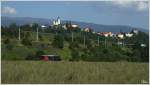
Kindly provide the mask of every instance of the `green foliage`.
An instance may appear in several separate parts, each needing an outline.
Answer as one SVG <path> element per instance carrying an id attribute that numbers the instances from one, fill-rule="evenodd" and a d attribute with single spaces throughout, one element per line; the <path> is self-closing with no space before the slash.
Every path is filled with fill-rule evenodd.
<path id="1" fill-rule="evenodd" d="M 23 45 L 28 46 L 32 46 L 31 34 L 28 32 L 25 34 L 25 36 L 21 42 Z"/>
<path id="2" fill-rule="evenodd" d="M 22 44 L 28 46 L 32 46 L 32 44 L 30 40 L 26 38 L 25 37 L 22 41 Z"/>
<path id="3" fill-rule="evenodd" d="M 73 50 L 72 48 L 71 52 L 71 56 L 72 56 L 70 60 L 71 61 L 79 61 L 80 59 L 79 52 L 77 50 Z"/>
<path id="4" fill-rule="evenodd" d="M 79 46 L 77 42 L 71 42 L 69 45 L 70 50 L 71 49 L 75 49 L 80 47 Z"/>
<path id="5" fill-rule="evenodd" d="M 52 43 L 53 46 L 57 48 L 61 48 L 62 49 L 64 45 L 64 41 L 63 43 L 64 40 L 62 35 L 57 35 L 54 37 L 54 41 Z"/>
<path id="6" fill-rule="evenodd" d="M 15 47 L 11 44 L 7 44 L 6 47 L 8 50 L 13 50 L 13 47 Z"/>
<path id="7" fill-rule="evenodd" d="M 39 38 L 39 40 L 42 41 L 44 40 L 42 35 L 40 33 Z"/>
<path id="8" fill-rule="evenodd" d="M 40 50 L 36 52 L 36 56 L 44 55 L 46 53 L 44 51 Z"/>
<path id="9" fill-rule="evenodd" d="M 10 39 L 8 38 L 4 40 L 4 44 L 10 44 Z"/>
<path id="10" fill-rule="evenodd" d="M 77 62 L 53 62 L 33 61 L 2 61 L 1 64 L 1 82 L 4 84 L 27 84 L 32 83 L 41 84 L 70 84 L 74 83 L 79 84 L 88 84 L 86 83 L 93 84 L 121 84 L 130 84 L 128 83 L 137 84 L 143 84 L 143 80 L 147 82 L 148 84 L 149 78 L 149 63 L 145 63 L 123 62 L 81 62 L 83 61 Z"/>
<path id="11" fill-rule="evenodd" d="M 36 34 L 36 30 L 39 25 L 35 23 L 31 25 L 28 24 L 20 26 L 22 30 L 21 31 L 21 35 L 25 34 L 23 35 L 25 36 L 21 36 L 21 43 L 24 45 L 18 45 L 19 41 L 17 41 L 18 39 L 18 27 L 16 24 L 12 24 L 8 27 L 3 27 L 2 25 L 2 42 L 4 42 L 6 54 L 5 57 L 7 57 L 7 52 L 17 50 L 17 49 L 13 49 L 17 46 L 23 46 L 18 49 L 26 47 L 28 47 L 28 50 L 32 50 L 31 54 L 25 50 L 22 51 L 25 52 L 25 57 L 30 56 L 36 55 L 36 50 L 41 50 L 47 53 L 48 54 L 54 54 L 61 55 L 64 60 L 69 60 L 71 57 L 71 59 L 76 61 L 80 60 L 85 61 L 122 61 L 141 62 L 149 62 L 149 43 L 148 39 L 149 37 L 146 33 L 140 32 L 136 35 L 130 38 L 126 37 L 125 38 L 124 40 L 119 40 L 125 42 L 125 44 L 134 44 L 132 45 L 125 45 L 125 46 L 117 44 L 117 38 L 113 37 L 115 38 L 110 37 L 106 38 L 103 36 L 99 36 L 99 35 L 82 31 L 78 28 L 75 29 L 71 27 L 71 22 L 67 22 L 66 25 L 68 29 L 64 30 L 61 26 L 62 25 L 56 26 L 51 26 L 45 29 L 44 34 L 43 32 L 39 27 L 39 42 L 35 42 Z M 72 38 L 71 34 L 73 31 L 74 37 L 73 36 L 74 42 L 72 42 Z M 141 47 L 140 45 L 142 44 L 146 44 L 146 47 Z M 15 56 L 19 56 L 20 55 L 16 53 L 18 52 L 14 52 Z M 98 35 L 99 37 L 99 45 L 97 45 L 98 41 Z M 85 37 L 85 47 L 84 44 L 84 35 Z M 35 54 L 32 55 L 32 52 L 35 52 Z M 30 32 L 25 32 L 27 31 L 32 31 Z M 106 44 L 105 42 L 106 39 Z"/>

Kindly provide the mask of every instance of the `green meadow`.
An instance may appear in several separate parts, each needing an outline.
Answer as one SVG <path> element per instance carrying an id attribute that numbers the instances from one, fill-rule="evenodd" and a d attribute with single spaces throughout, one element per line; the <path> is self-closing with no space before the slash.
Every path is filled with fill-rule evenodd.
<path id="1" fill-rule="evenodd" d="M 72 83 L 79 84 L 124 84 L 128 83 L 135 84 L 148 83 L 149 77 L 149 67 L 148 63 L 125 62 L 87 62 L 81 61 L 77 62 L 59 61 L 61 62 L 46 61 L 48 62 L 42 61 L 2 61 L 1 64 L 1 82 L 4 84 L 29 84 L 29 83 L 34 84 L 57 84 L 74 84 Z"/>

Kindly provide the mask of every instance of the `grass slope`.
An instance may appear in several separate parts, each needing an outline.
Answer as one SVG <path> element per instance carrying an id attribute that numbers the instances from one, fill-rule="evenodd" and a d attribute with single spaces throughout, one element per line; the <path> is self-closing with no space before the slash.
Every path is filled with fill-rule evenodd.
<path id="1" fill-rule="evenodd" d="M 2 76 L 2 83 L 41 83 L 45 84 L 52 83 L 80 83 L 84 84 L 89 83 L 102 83 L 100 84 L 109 83 L 133 83 L 135 84 L 140 83 L 144 83 L 141 81 L 147 81 L 148 83 L 149 75 L 148 77 L 149 69 L 148 63 L 141 63 L 121 62 L 76 62 L 63 62 L 65 61 L 57 62 L 53 62 L 47 61 L 49 62 L 37 61 L 2 61 L 2 70 L 1 68 Z"/>

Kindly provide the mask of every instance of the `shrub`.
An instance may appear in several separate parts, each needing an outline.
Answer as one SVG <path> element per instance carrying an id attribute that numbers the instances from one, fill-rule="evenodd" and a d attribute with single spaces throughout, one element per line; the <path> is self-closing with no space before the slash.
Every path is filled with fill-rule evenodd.
<path id="1" fill-rule="evenodd" d="M 9 44 L 10 43 L 10 39 L 8 37 L 5 41 L 4 39 L 4 44 Z"/>
<path id="2" fill-rule="evenodd" d="M 76 50 L 71 50 L 71 56 L 72 56 L 70 60 L 71 61 L 79 61 L 80 59 L 79 52 Z"/>
<path id="3" fill-rule="evenodd" d="M 28 46 L 32 46 L 31 40 L 25 38 L 22 40 L 22 44 Z"/>
<path id="4" fill-rule="evenodd" d="M 53 46 L 57 48 L 61 48 L 61 50 L 64 46 L 64 41 L 63 43 L 64 40 L 62 36 L 61 35 L 57 35 L 54 37 L 54 41 L 52 43 Z"/>

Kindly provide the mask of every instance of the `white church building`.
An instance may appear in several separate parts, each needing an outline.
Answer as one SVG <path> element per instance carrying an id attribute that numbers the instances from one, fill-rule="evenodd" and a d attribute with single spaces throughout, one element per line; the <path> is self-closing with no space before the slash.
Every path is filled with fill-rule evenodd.
<path id="1" fill-rule="evenodd" d="M 56 26 L 61 24 L 60 17 L 59 17 L 55 20 L 53 20 L 53 26 L 56 25 Z"/>

